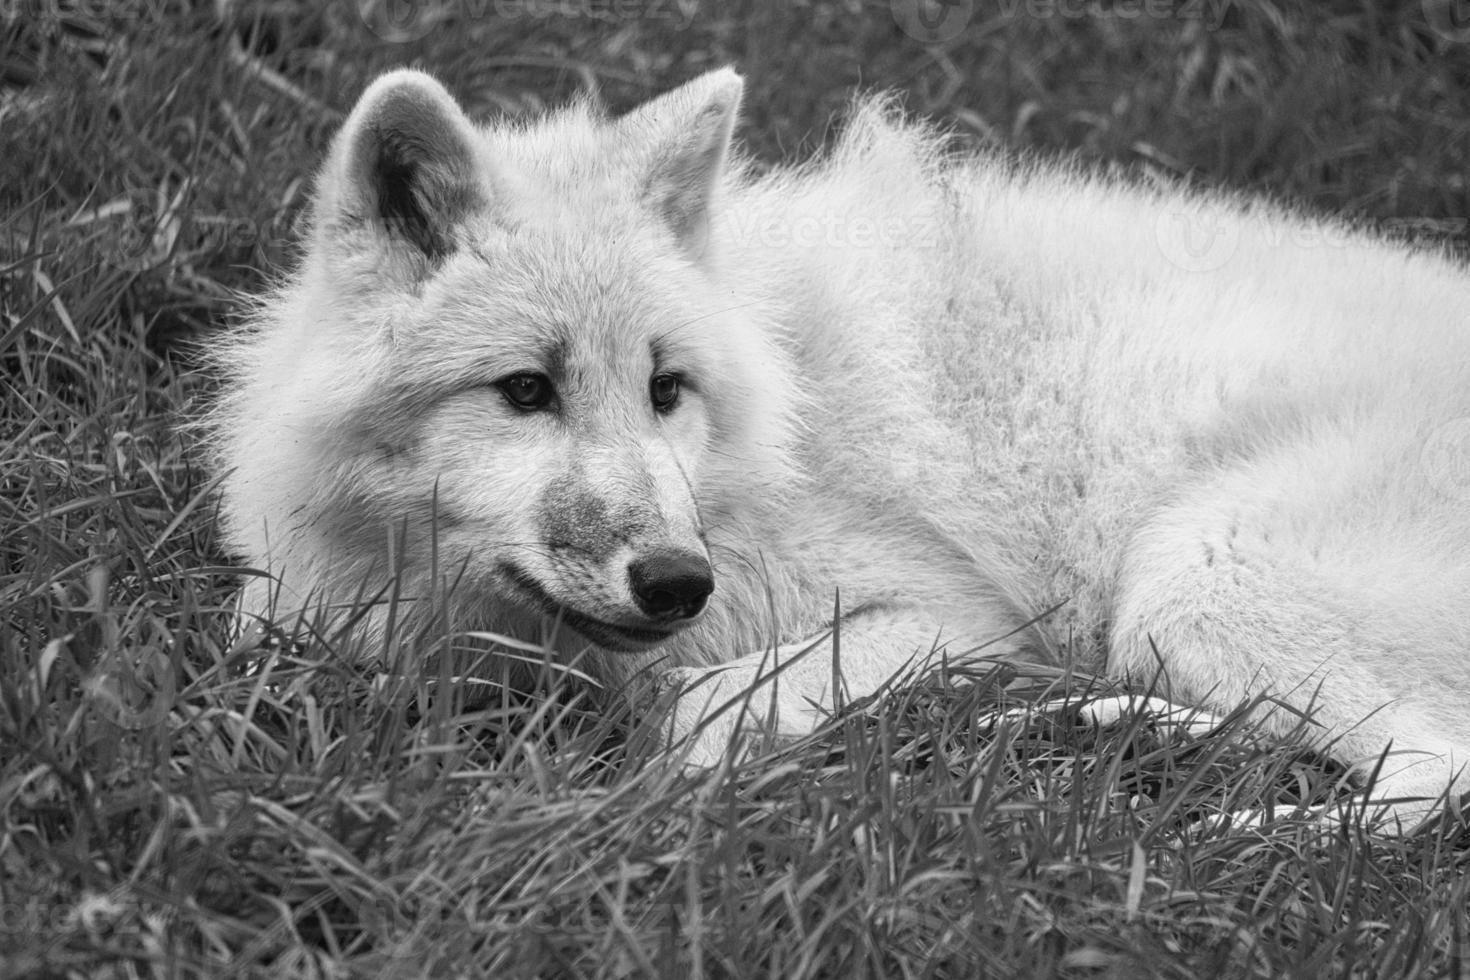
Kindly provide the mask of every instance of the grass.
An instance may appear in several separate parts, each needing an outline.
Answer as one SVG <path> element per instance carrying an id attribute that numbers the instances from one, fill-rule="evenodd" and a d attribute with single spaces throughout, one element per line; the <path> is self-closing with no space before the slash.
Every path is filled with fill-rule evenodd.
<path id="1" fill-rule="evenodd" d="M 7 977 L 1457 977 L 1470 974 L 1470 852 L 1457 827 L 1395 839 L 1300 816 L 1297 805 L 1338 799 L 1343 776 L 1293 741 L 1253 739 L 1247 712 L 1208 737 L 1181 735 L 1143 715 L 1099 730 L 1071 711 L 1003 717 L 1006 707 L 1098 692 L 1081 672 L 947 666 L 913 680 L 876 705 L 847 705 L 819 735 L 714 773 L 687 773 L 663 753 L 647 716 L 546 666 L 537 697 L 516 694 L 450 636 L 408 636 L 371 670 L 347 670 L 331 652 L 347 639 L 310 634 L 235 637 L 228 607 L 237 580 L 214 538 L 210 483 L 179 426 L 211 393 L 191 351 L 228 327 L 233 299 L 288 261 L 311 167 L 358 90 L 380 68 L 410 62 L 434 68 L 477 114 L 532 112 L 588 85 L 620 109 L 712 65 L 735 61 L 751 79 L 745 135 L 764 161 L 798 157 L 823 144 L 852 86 L 901 88 L 911 110 L 943 120 L 963 139 L 1085 156 L 1290 197 L 1464 249 L 1470 202 L 1470 43 L 1454 39 L 1439 0 L 1414 3 L 976 4 L 963 32 L 925 45 L 899 31 L 886 2 L 441 3 L 406 41 L 387 43 L 365 28 L 356 4 L 238 3 L 228 24 L 207 3 L 33 1 L 0 12 L 0 356 L 0 975 Z M 1256 807 L 1276 817 L 1258 828 L 1202 819 Z"/>

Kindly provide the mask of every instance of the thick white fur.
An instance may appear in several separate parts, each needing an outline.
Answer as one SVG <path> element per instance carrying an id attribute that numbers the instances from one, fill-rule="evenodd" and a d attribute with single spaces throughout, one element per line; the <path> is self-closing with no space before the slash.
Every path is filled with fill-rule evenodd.
<path id="1" fill-rule="evenodd" d="M 1470 489 L 1435 471 L 1428 443 L 1470 412 L 1470 281 L 1450 262 L 1267 204 L 1116 182 L 1048 166 L 948 157 L 933 132 L 900 121 L 881 100 L 859 103 L 839 146 L 822 161 L 756 178 L 722 154 L 740 85 L 728 70 L 703 78 L 621 120 L 605 121 L 581 105 L 527 126 L 475 129 L 434 81 L 409 71 L 385 76 L 363 96 L 321 177 L 315 231 L 302 267 L 220 357 L 234 383 L 215 420 L 229 539 L 246 557 L 282 576 L 288 596 L 347 599 L 385 587 L 396 564 L 403 596 L 427 594 L 430 523 L 442 576 L 461 578 L 453 604 L 459 625 L 535 637 L 539 619 L 492 570 L 496 549 L 544 547 L 537 524 L 572 483 L 610 506 L 586 517 L 652 540 L 706 543 L 717 583 L 707 611 L 665 644 L 636 653 L 595 650 L 583 662 L 613 683 L 656 661 L 693 686 L 676 710 L 682 733 L 705 723 L 694 757 L 715 759 L 733 734 L 736 711 L 709 722 L 710 711 L 825 634 L 841 589 L 841 667 L 850 696 L 871 692 L 919 653 L 1042 655 L 1070 640 L 1115 672 L 1148 680 L 1161 665 L 1170 697 L 1225 709 L 1261 689 L 1315 713 L 1322 739 L 1339 758 L 1370 769 L 1387 748 L 1380 794 L 1440 796 L 1470 759 Z M 454 252 L 434 266 L 335 203 L 354 197 L 353 141 L 404 91 L 435 107 L 428 124 L 473 147 L 474 204 L 453 221 Z M 580 373 L 561 415 L 515 416 L 491 385 L 553 333 L 574 349 Z M 783 732 L 803 731 L 831 701 L 831 648 L 820 642 L 746 709 Z M 556 598 L 621 616 L 623 551 L 605 560 L 535 566 Z M 665 420 L 647 412 L 648 343 L 656 333 L 685 346 L 686 400 Z M 563 628 L 558 643 L 570 658 L 588 641 Z M 1030 629 L 1026 620 L 1060 602 L 1063 611 Z"/>

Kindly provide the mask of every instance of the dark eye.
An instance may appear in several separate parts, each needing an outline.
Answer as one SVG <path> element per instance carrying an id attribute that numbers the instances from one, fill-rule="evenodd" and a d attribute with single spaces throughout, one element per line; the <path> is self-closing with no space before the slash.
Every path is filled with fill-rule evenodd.
<path id="1" fill-rule="evenodd" d="M 650 397 L 655 409 L 661 412 L 666 412 L 672 409 L 679 398 L 680 390 L 680 380 L 676 375 L 668 374 L 658 374 L 653 376 L 650 382 Z"/>
<path id="2" fill-rule="evenodd" d="M 543 409 L 550 405 L 554 398 L 555 392 L 550 379 L 544 375 L 532 373 L 518 373 L 496 382 L 497 386 L 511 403 L 518 408 L 529 411 Z"/>

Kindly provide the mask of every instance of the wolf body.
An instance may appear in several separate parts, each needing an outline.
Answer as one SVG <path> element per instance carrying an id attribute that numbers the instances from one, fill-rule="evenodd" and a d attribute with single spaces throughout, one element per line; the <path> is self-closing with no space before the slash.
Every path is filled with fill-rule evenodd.
<path id="1" fill-rule="evenodd" d="M 214 420 L 228 541 L 282 586 L 257 578 L 246 594 L 252 609 L 391 595 L 400 615 L 437 589 L 457 626 L 535 641 L 553 616 L 559 653 L 614 685 L 651 666 L 689 688 L 674 710 L 676 734 L 700 733 L 691 758 L 716 759 L 742 722 L 804 732 L 832 701 L 831 633 L 839 590 L 842 682 L 851 697 L 875 690 L 918 655 L 1045 657 L 1068 645 L 1119 674 L 1162 678 L 1172 698 L 1225 709 L 1260 691 L 1314 712 L 1324 745 L 1349 764 L 1370 768 L 1392 747 L 1378 780 L 1384 794 L 1428 799 L 1467 789 L 1470 734 L 1470 281 L 1451 261 L 1268 204 L 1130 183 L 991 156 L 954 157 L 932 131 L 901 121 L 881 99 L 859 103 L 839 145 L 822 160 L 758 177 L 728 149 L 742 86 L 734 72 L 716 71 L 612 121 L 581 104 L 536 122 L 477 128 L 433 78 L 400 70 L 371 85 L 338 135 L 318 185 L 304 262 L 220 355 L 232 382 Z M 733 712 L 711 714 L 781 663 L 780 679 Z"/>

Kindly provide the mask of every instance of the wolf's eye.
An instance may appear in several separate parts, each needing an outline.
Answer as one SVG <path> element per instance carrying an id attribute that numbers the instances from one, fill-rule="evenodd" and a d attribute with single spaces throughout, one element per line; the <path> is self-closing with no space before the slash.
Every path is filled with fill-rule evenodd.
<path id="1" fill-rule="evenodd" d="M 659 374 L 653 376 L 650 382 L 650 396 L 655 409 L 661 412 L 666 412 L 672 409 L 679 397 L 680 391 L 680 380 L 676 375 L 668 374 Z"/>
<path id="2" fill-rule="evenodd" d="M 516 407 L 528 411 L 546 408 L 553 401 L 555 394 L 551 381 L 544 375 L 532 373 L 519 373 L 507 377 L 497 382 L 497 386 L 508 400 Z"/>

